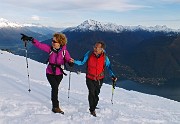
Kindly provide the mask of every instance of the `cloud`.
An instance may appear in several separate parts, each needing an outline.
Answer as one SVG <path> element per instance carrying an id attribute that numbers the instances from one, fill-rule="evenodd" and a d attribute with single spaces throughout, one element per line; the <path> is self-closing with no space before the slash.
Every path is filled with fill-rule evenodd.
<path id="1" fill-rule="evenodd" d="M 180 3 L 180 0 L 159 0 L 161 1 L 153 0 L 149 1 L 149 0 L 140 1 L 140 0 L 99 0 L 52 0 L 32 0 L 26 1 L 22 0 L 18 0 L 18 2 L 14 0 L 0 0 L 1 3 L 5 5 L 10 5 L 15 7 L 31 9 L 38 11 L 59 12 L 70 12 L 68 11 L 77 12 L 96 11 L 110 11 L 121 12 L 125 11 L 136 10 L 146 8 L 153 8 L 154 5 L 161 3 L 173 4 L 174 3 Z"/>
<path id="2" fill-rule="evenodd" d="M 26 1 L 22 0 L 18 0 L 18 2 L 13 0 L 0 0 L 1 3 L 6 4 L 13 6 L 19 7 L 23 7 L 40 11 L 47 11 L 45 10 L 51 11 L 55 11 L 59 12 L 64 11 L 83 11 L 105 11 L 103 10 L 110 11 L 119 11 L 117 12 L 133 10 L 144 8 L 146 8 L 150 6 L 146 6 L 139 4 L 139 5 L 137 4 L 131 3 L 135 1 L 129 0 L 100 0 L 102 1 L 94 0 L 52 0 L 32 0 Z"/>
<path id="3" fill-rule="evenodd" d="M 33 20 L 38 21 L 40 20 L 40 17 L 36 15 L 34 15 L 30 18 Z"/>
<path id="4" fill-rule="evenodd" d="M 171 3 L 180 3 L 180 0 L 162 0 L 160 1 Z"/>

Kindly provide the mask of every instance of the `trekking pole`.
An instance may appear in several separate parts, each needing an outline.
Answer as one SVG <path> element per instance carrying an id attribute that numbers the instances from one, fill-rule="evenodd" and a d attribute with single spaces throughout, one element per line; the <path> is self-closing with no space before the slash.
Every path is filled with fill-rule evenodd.
<path id="1" fill-rule="evenodd" d="M 28 89 L 29 93 L 31 91 L 30 86 L 29 74 L 28 65 L 27 52 L 27 42 L 25 40 L 25 45 L 26 51 L 25 49 L 26 53 L 26 58 L 27 70 L 28 78 L 29 90 Z"/>
<path id="2" fill-rule="evenodd" d="M 70 68 L 69 77 L 69 81 L 68 94 L 68 101 L 69 99 L 70 90 L 70 86 L 71 74 L 71 70 Z"/>
<path id="3" fill-rule="evenodd" d="M 113 99 L 115 86 L 115 80 L 113 80 L 112 85 L 112 93 L 111 102 L 113 106 Z"/>

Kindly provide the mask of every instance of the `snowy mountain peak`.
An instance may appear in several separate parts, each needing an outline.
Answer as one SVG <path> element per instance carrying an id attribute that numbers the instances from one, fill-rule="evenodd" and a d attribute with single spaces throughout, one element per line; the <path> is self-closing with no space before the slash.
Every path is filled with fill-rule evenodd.
<path id="1" fill-rule="evenodd" d="M 114 32 L 119 33 L 123 31 L 134 31 L 141 30 L 152 31 L 159 32 L 157 31 L 170 32 L 180 32 L 180 28 L 179 30 L 176 30 L 169 28 L 165 25 L 162 26 L 158 25 L 157 25 L 153 27 L 151 26 L 152 27 L 140 26 L 142 25 L 134 26 L 124 26 L 111 23 L 104 23 L 100 22 L 99 22 L 91 19 L 87 20 L 82 23 L 76 27 L 69 28 L 69 29 L 65 31 L 78 31 L 82 32 L 89 31 L 97 31 L 110 32 Z"/>
<path id="2" fill-rule="evenodd" d="M 10 22 L 9 20 L 2 18 L 0 18 L 0 27 L 11 27 L 15 28 L 20 27 L 44 27 L 46 26 L 42 26 L 41 24 L 32 24 L 34 23 L 30 24 L 21 24 L 14 22 Z"/>
<path id="3" fill-rule="evenodd" d="M 0 29 L 3 28 L 24 28 L 30 30 L 30 31 L 45 35 L 55 33 L 53 32 L 56 32 L 51 29 L 50 28 L 50 27 L 43 26 L 40 24 L 36 24 L 38 23 L 34 24 L 35 23 L 30 24 L 20 24 L 13 22 L 8 21 L 7 19 L 1 18 L 0 19 Z"/>
<path id="4" fill-rule="evenodd" d="M 117 26 L 111 23 L 112 24 L 105 24 L 101 22 L 96 21 L 91 19 L 90 19 L 88 20 L 87 20 L 82 23 L 76 27 L 74 28 L 70 28 L 70 31 L 116 31 L 117 29 L 116 28 Z"/>
<path id="5" fill-rule="evenodd" d="M 1 18 L 0 19 L 0 28 L 3 27 L 14 27 L 14 28 L 18 27 L 22 27 L 23 26 L 17 23 L 8 21 L 7 19 Z"/>
<path id="6" fill-rule="evenodd" d="M 89 25 L 94 26 L 101 25 L 101 23 L 97 21 L 90 19 L 85 21 L 80 25 Z"/>
<path id="7" fill-rule="evenodd" d="M 7 22 L 9 20 L 2 18 L 0 18 L 0 22 Z"/>

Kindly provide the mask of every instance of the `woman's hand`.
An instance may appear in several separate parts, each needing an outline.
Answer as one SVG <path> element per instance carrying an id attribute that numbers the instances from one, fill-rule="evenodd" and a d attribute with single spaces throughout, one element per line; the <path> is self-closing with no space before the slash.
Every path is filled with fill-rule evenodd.
<path id="1" fill-rule="evenodd" d="M 24 34 L 20 34 L 22 35 L 21 40 L 26 41 L 33 41 L 34 38 L 32 37 L 27 36 Z"/>
<path id="2" fill-rule="evenodd" d="M 74 63 L 74 59 L 72 57 L 69 62 Z"/>

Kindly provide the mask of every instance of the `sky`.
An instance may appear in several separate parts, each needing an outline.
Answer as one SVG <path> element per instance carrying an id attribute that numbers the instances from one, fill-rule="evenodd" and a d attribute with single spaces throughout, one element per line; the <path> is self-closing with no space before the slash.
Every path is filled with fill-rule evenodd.
<path id="1" fill-rule="evenodd" d="M 96 109 L 97 117 L 93 117 L 89 112 L 88 97 L 88 91 L 85 82 L 85 73 L 77 74 L 73 72 L 71 74 L 71 82 L 68 100 L 68 90 L 69 75 L 70 73 L 66 71 L 68 76 L 64 76 L 59 88 L 59 95 L 60 107 L 65 113 L 64 115 L 60 114 L 51 112 L 51 107 L 50 93 L 51 91 L 50 86 L 45 76 L 45 71 L 46 65 L 35 61 L 28 58 L 29 65 L 29 69 L 30 85 L 31 92 L 29 94 L 28 89 L 29 89 L 27 71 L 26 65 L 26 61 L 25 57 L 11 54 L 4 51 L 0 51 L 0 79 L 1 83 L 0 90 L 0 123 L 3 124 L 93 124 L 120 124 L 118 123 L 127 124 L 179 124 L 180 120 L 180 102 L 178 102 L 164 98 L 154 95 L 145 94 L 130 90 L 130 91 L 120 88 L 116 87 L 114 91 L 113 101 L 113 105 L 111 104 L 112 92 L 112 87 L 107 84 L 103 84 L 100 95 L 100 99 L 98 105 L 100 109 Z"/>
<path id="2" fill-rule="evenodd" d="M 107 23 L 114 23 L 118 25 L 129 26 L 135 26 L 140 25 L 149 27 L 150 26 L 161 25 L 165 25 L 173 29 L 180 29 L 180 0 L 27 0 L 29 1 L 23 0 L 0 0 L 0 18 L 4 18 L 10 21 L 13 21 L 21 23 L 32 23 L 61 28 L 62 27 L 71 27 L 76 26 L 88 19 L 92 19 L 100 22 Z"/>

